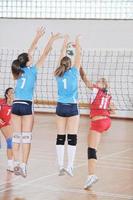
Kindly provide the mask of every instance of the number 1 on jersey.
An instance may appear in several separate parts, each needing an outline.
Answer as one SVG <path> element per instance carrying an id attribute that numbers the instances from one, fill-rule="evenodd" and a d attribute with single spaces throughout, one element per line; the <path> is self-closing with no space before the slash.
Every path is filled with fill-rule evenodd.
<path id="1" fill-rule="evenodd" d="M 62 80 L 64 85 L 64 89 L 67 89 L 67 79 L 64 79 Z"/>

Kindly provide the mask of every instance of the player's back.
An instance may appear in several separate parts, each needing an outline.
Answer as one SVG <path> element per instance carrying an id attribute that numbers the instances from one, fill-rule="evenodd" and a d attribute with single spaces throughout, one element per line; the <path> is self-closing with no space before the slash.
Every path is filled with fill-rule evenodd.
<path id="1" fill-rule="evenodd" d="M 21 76 L 17 81 L 16 87 L 15 90 L 15 99 L 22 100 L 29 100 L 31 101 L 33 97 L 34 88 L 36 80 L 37 71 L 35 66 L 31 66 L 33 67 L 27 67 L 23 68 L 24 73 Z"/>
<path id="2" fill-rule="evenodd" d="M 111 96 L 103 91 L 102 89 L 98 88 L 95 87 L 95 89 L 94 87 L 91 95 L 90 106 L 90 115 L 91 117 L 98 116 L 108 116 L 110 115 L 109 110 L 108 110 L 111 98 Z"/>
<path id="3" fill-rule="evenodd" d="M 6 122 L 10 120 L 11 116 L 10 117 L 11 111 L 12 106 L 7 104 L 6 101 L 6 99 L 0 99 L 0 117 L 3 121 L 7 121 Z"/>
<path id="4" fill-rule="evenodd" d="M 63 103 L 77 103 L 78 95 L 78 85 L 79 71 L 76 67 L 72 67 L 67 71 L 65 72 L 63 76 L 59 77 L 56 77 L 58 90 L 58 100 L 56 101 Z"/>

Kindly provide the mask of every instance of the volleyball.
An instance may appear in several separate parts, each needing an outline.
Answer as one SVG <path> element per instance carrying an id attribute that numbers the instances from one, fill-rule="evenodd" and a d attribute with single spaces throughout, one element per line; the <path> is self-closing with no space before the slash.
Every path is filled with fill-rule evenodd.
<path id="1" fill-rule="evenodd" d="M 75 49 L 76 45 L 74 43 L 70 42 L 67 44 L 66 55 L 71 58 L 75 55 Z"/>

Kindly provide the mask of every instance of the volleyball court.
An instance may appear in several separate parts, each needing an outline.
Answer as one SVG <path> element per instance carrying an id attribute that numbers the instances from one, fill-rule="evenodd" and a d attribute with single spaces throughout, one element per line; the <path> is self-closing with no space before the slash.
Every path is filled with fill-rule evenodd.
<path id="1" fill-rule="evenodd" d="M 78 141 L 74 171 L 74 176 L 70 177 L 66 174 L 63 176 L 58 176 L 57 158 L 55 150 L 56 127 L 55 120 L 55 111 L 57 95 L 56 81 L 52 75 L 56 67 L 59 55 L 58 47 L 53 50 L 48 57 L 44 66 L 39 71 L 34 99 L 35 121 L 33 133 L 32 145 L 30 157 L 28 165 L 28 175 L 26 179 L 6 171 L 6 145 L 3 137 L 1 137 L 0 162 L 0 200 L 41 200 L 45 199 L 54 200 L 65 200 L 69 199 L 84 200 L 112 200 L 133 199 L 133 138 L 132 134 L 133 102 L 133 94 L 132 90 L 133 82 L 133 72 L 132 68 L 133 58 L 133 49 L 123 47 L 122 49 L 104 48 L 105 49 L 91 48 L 82 49 L 82 65 L 88 76 L 93 82 L 102 77 L 106 77 L 109 83 L 111 92 L 116 108 L 116 114 L 112 116 L 112 125 L 107 134 L 103 136 L 98 153 L 98 157 L 97 172 L 99 180 L 93 187 L 86 191 L 83 188 L 87 173 L 87 137 L 89 125 L 89 115 L 88 102 L 90 98 L 90 91 L 85 86 L 81 79 L 79 83 L 79 102 L 81 118 L 80 119 L 80 125 L 78 133 Z M 28 17 L 32 25 L 32 18 L 38 18 L 43 20 L 47 18 L 54 19 L 54 24 L 57 18 L 62 19 L 66 22 L 64 18 L 76 20 L 105 19 L 113 19 L 115 24 L 115 19 L 124 19 L 128 20 L 131 19 L 131 7 L 130 2 L 126 3 L 109 1 L 108 2 L 102 1 L 100 5 L 90 1 L 80 1 L 77 3 L 74 1 L 67 2 L 63 1 L 45 1 L 21 1 L 19 2 L 1 1 L 0 5 L 1 13 L 1 20 L 16 18 L 24 18 L 25 24 Z M 14 87 L 15 84 L 11 74 L 11 64 L 14 59 L 22 50 L 18 44 L 18 48 L 7 48 L 5 47 L 0 49 L 0 96 L 2 96 L 6 88 L 10 86 Z M 37 49 L 34 56 L 35 62 L 40 54 L 40 49 Z M 56 8 L 60 9 L 59 15 L 56 16 Z M 76 7 L 73 12 L 72 7 Z M 46 21 L 47 25 L 51 22 Z M 32 8 L 32 12 L 28 11 Z M 64 9 L 64 14 L 61 10 Z M 66 11 L 69 7 L 69 12 Z M 66 158 L 65 163 L 68 163 Z M 4 21 L 8 24 L 10 22 Z"/>

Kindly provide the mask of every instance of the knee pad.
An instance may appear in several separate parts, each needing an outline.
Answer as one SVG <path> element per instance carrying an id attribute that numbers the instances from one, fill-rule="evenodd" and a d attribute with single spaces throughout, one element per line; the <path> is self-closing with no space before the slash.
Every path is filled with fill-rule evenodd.
<path id="1" fill-rule="evenodd" d="M 97 159 L 96 153 L 96 149 L 89 147 L 88 148 L 88 159 Z"/>
<path id="2" fill-rule="evenodd" d="M 22 143 L 25 144 L 30 144 L 32 139 L 32 133 L 30 132 L 22 132 Z"/>
<path id="3" fill-rule="evenodd" d="M 7 145 L 7 149 L 12 149 L 12 138 L 7 138 L 6 141 Z"/>
<path id="4" fill-rule="evenodd" d="M 21 133 L 17 133 L 17 132 L 13 134 L 13 138 L 12 141 L 13 143 L 17 143 L 20 144 L 21 142 Z"/>
<path id="5" fill-rule="evenodd" d="M 69 134 L 67 135 L 68 145 L 76 146 L 77 142 L 77 135 L 75 134 Z"/>
<path id="6" fill-rule="evenodd" d="M 59 135 L 58 133 L 56 141 L 56 145 L 64 145 L 65 144 L 66 136 L 67 135 Z"/>

